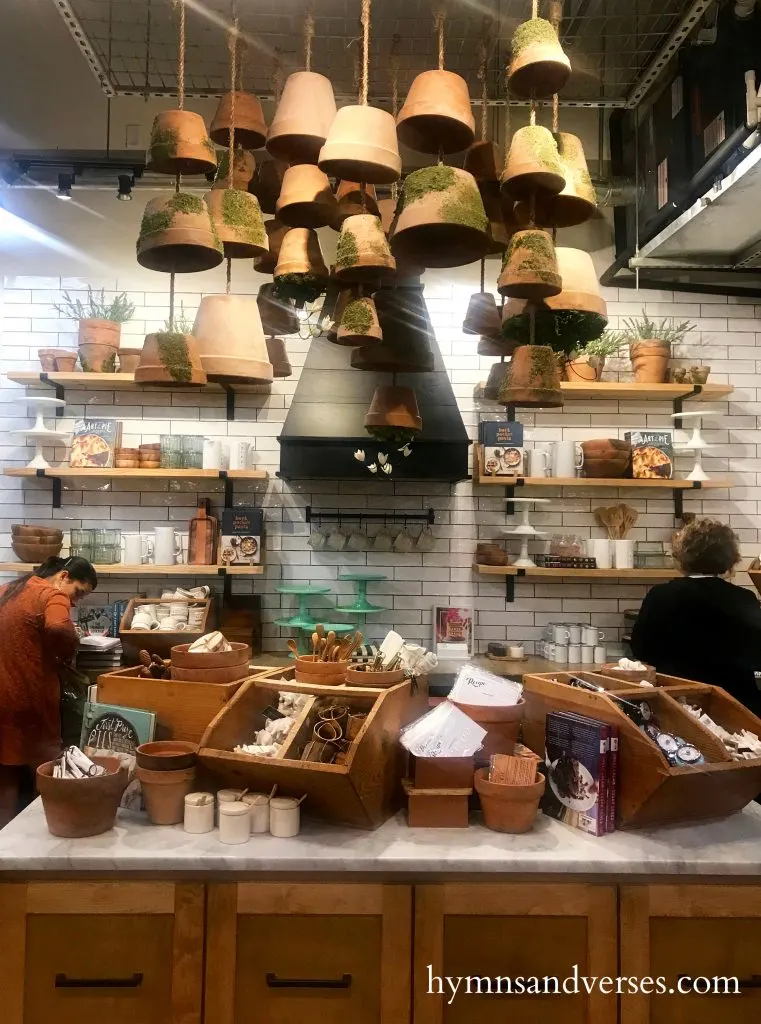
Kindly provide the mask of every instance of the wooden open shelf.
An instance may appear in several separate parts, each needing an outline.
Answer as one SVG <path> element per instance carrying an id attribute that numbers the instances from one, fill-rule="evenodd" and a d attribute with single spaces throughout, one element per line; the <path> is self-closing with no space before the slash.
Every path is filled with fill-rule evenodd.
<path id="1" fill-rule="evenodd" d="M 80 372 L 64 373 L 56 372 L 44 373 L 37 371 L 20 371 L 6 374 L 9 381 L 26 386 L 37 386 L 41 385 L 84 390 L 100 389 L 119 390 L 172 390 L 165 386 L 152 386 L 134 381 L 134 373 L 86 373 Z M 211 382 L 194 388 L 198 391 L 209 391 L 224 393 L 229 389 L 237 393 L 268 394 L 272 386 L 265 384 L 240 384 L 232 383 L 225 385 Z M 177 385 L 178 389 L 189 390 L 189 385 Z"/>
<path id="2" fill-rule="evenodd" d="M 557 568 L 503 566 L 475 564 L 474 568 L 479 574 L 508 577 L 524 576 L 529 577 L 548 577 L 561 578 L 565 577 L 599 579 L 634 580 L 666 580 L 678 577 L 682 574 L 677 568 L 607 569 Z"/>
<path id="3" fill-rule="evenodd" d="M 647 385 L 634 382 L 560 382 L 565 401 L 594 400 L 663 401 L 670 402 L 685 400 L 709 402 L 721 400 L 732 394 L 734 389 L 731 385 L 710 383 L 703 385 L 665 383 Z M 483 401 L 482 392 L 485 385 L 481 384 L 478 389 Z"/>
<path id="4" fill-rule="evenodd" d="M 106 479 L 114 478 L 155 479 L 220 479 L 243 480 L 268 480 L 268 473 L 264 470 L 172 469 L 124 469 L 116 468 L 94 469 L 64 467 L 40 469 L 25 467 L 8 467 L 3 470 L 3 475 L 8 477 L 61 479 L 82 478 L 87 479 L 91 478 Z"/>
<path id="5" fill-rule="evenodd" d="M 94 565 L 96 572 L 100 575 L 127 576 L 249 576 L 262 575 L 265 570 L 263 565 L 253 566 L 229 566 L 180 564 L 163 566 L 150 564 L 142 565 L 126 565 L 118 564 Z M 0 565 L 0 573 L 18 573 L 23 574 L 31 572 L 37 567 L 31 563 L 3 562 Z"/>
<path id="6" fill-rule="evenodd" d="M 480 485 L 508 487 L 553 487 L 599 488 L 604 487 L 613 488 L 656 489 L 673 491 L 678 490 L 725 489 L 731 486 L 730 480 L 717 478 L 704 481 L 616 478 L 592 478 L 524 477 L 490 476 L 479 475 L 476 482 Z"/>

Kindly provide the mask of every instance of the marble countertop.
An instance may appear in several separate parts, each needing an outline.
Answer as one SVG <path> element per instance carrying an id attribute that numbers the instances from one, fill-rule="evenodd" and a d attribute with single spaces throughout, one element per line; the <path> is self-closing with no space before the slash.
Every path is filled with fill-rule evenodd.
<path id="1" fill-rule="evenodd" d="M 495 874 L 622 875 L 738 876 L 761 876 L 761 807 L 755 804 L 721 822 L 646 831 L 618 832 L 598 839 L 540 815 L 532 833 L 520 836 L 502 835 L 473 824 L 468 830 L 409 829 L 402 814 L 371 833 L 306 820 L 300 837 L 287 840 L 255 835 L 243 846 L 222 846 L 215 832 L 200 836 L 186 835 L 180 827 L 152 827 L 144 816 L 120 811 L 115 828 L 101 836 L 77 840 L 61 840 L 48 833 L 39 799 L 0 833 L 0 875 L 32 875 L 39 872 L 66 874 L 74 872 L 90 875 L 151 872 L 160 874 L 265 873 L 318 875 L 335 873 L 389 876 L 396 879 L 438 875 L 451 877 Z"/>

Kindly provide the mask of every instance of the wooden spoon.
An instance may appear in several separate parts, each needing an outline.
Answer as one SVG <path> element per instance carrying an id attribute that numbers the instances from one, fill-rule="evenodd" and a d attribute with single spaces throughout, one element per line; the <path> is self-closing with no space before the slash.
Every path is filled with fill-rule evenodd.
<path id="1" fill-rule="evenodd" d="M 320 640 L 319 634 L 316 632 L 312 632 L 312 645 L 313 655 L 317 658 L 319 654 Z"/>
<path id="2" fill-rule="evenodd" d="M 289 639 L 287 642 L 287 647 L 293 654 L 295 658 L 299 657 L 299 653 L 298 646 L 295 640 Z"/>
<path id="3" fill-rule="evenodd" d="M 357 631 L 354 635 L 354 637 L 351 641 L 347 650 L 343 655 L 341 660 L 350 660 L 353 653 L 361 645 L 364 638 L 362 632 Z"/>

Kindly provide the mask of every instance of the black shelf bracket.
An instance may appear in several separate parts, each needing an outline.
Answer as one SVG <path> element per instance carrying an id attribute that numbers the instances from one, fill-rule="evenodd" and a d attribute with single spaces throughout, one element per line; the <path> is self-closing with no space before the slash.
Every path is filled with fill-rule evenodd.
<path id="1" fill-rule="evenodd" d="M 221 386 L 226 394 L 226 418 L 228 422 L 235 420 L 236 398 L 236 394 L 233 388 L 230 384 L 222 383 Z"/>
<path id="2" fill-rule="evenodd" d="M 225 507 L 231 507 L 233 503 L 234 489 L 234 481 L 229 475 L 227 470 L 219 470 L 219 479 L 224 480 L 224 501 Z"/>
<path id="3" fill-rule="evenodd" d="M 65 389 L 63 385 L 51 380 L 47 372 L 40 372 L 40 383 L 46 385 L 54 390 L 54 397 L 59 400 L 65 400 Z M 56 417 L 61 418 L 64 414 L 64 407 L 58 407 L 55 412 Z"/>
<path id="4" fill-rule="evenodd" d="M 506 407 L 507 420 L 511 422 L 515 420 L 516 410 L 516 406 L 513 404 L 508 404 Z"/>
<path id="5" fill-rule="evenodd" d="M 515 576 L 511 575 L 507 575 L 505 578 L 505 603 L 510 604 L 515 602 Z"/>
<path id="6" fill-rule="evenodd" d="M 674 506 L 674 514 L 676 520 L 681 521 L 684 519 L 684 490 L 676 490 L 673 492 Z M 702 481 L 692 481 L 690 490 L 702 490 Z"/>
<path id="7" fill-rule="evenodd" d="M 366 522 L 383 522 L 394 521 L 406 523 L 411 522 L 420 522 L 435 525 L 435 511 L 432 507 L 422 513 L 398 513 L 394 512 L 380 513 L 358 512 L 346 513 L 339 511 L 322 511 L 309 505 L 305 509 L 305 523 L 312 523 L 353 521 Z"/>
<path id="8" fill-rule="evenodd" d="M 232 577 L 227 572 L 225 567 L 219 567 L 217 575 L 223 579 L 223 604 L 227 605 L 232 593 Z"/>
<path id="9" fill-rule="evenodd" d="M 507 516 L 511 516 L 515 514 L 515 505 L 513 500 L 515 496 L 515 488 L 524 486 L 525 482 L 525 478 L 515 478 L 515 480 L 509 485 L 505 487 L 505 492 L 506 508 L 505 513 Z"/>
<path id="10" fill-rule="evenodd" d="M 683 411 L 684 402 L 700 395 L 703 390 L 703 385 L 695 384 L 690 392 L 673 400 L 673 411 L 675 415 L 674 424 L 675 429 L 683 429 L 683 423 L 680 415 Z"/>
<path id="11" fill-rule="evenodd" d="M 52 507 L 55 509 L 61 509 L 62 487 L 62 481 L 60 477 L 48 477 L 45 468 L 37 468 L 35 476 L 39 479 L 48 479 L 52 480 Z"/>

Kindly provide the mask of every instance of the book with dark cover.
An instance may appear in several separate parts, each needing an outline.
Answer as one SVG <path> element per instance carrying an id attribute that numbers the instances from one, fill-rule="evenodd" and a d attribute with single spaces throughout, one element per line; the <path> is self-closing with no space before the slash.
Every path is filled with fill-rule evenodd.
<path id="1" fill-rule="evenodd" d="M 613 725 L 609 727 L 611 731 L 610 742 L 610 756 L 609 760 L 610 768 L 609 789 L 610 797 L 608 805 L 607 826 L 606 831 L 611 832 L 615 831 L 617 816 L 618 782 L 619 742 L 619 731 L 618 726 Z"/>
<path id="2" fill-rule="evenodd" d="M 88 702 L 85 706 L 80 744 L 80 748 L 90 757 L 94 755 L 125 754 L 134 757 L 137 746 L 152 740 L 154 736 L 156 716 L 153 712 L 126 707 L 95 702 Z"/>
<path id="3" fill-rule="evenodd" d="M 588 833 L 599 836 L 606 832 L 606 820 L 604 815 L 606 762 L 609 726 L 596 720 L 561 712 L 551 712 L 546 717 L 545 766 L 547 784 L 541 805 L 545 814 Z"/>
<path id="4" fill-rule="evenodd" d="M 488 476 L 520 476 L 523 472 L 524 453 L 523 444 L 524 433 L 522 424 L 515 421 L 483 421 L 479 427 L 479 434 L 482 447 L 482 471 Z"/>
<path id="5" fill-rule="evenodd" d="M 227 507 L 222 511 L 219 552 L 220 561 L 226 565 L 260 565 L 262 557 L 263 533 L 263 513 L 261 509 L 250 507 Z"/>

